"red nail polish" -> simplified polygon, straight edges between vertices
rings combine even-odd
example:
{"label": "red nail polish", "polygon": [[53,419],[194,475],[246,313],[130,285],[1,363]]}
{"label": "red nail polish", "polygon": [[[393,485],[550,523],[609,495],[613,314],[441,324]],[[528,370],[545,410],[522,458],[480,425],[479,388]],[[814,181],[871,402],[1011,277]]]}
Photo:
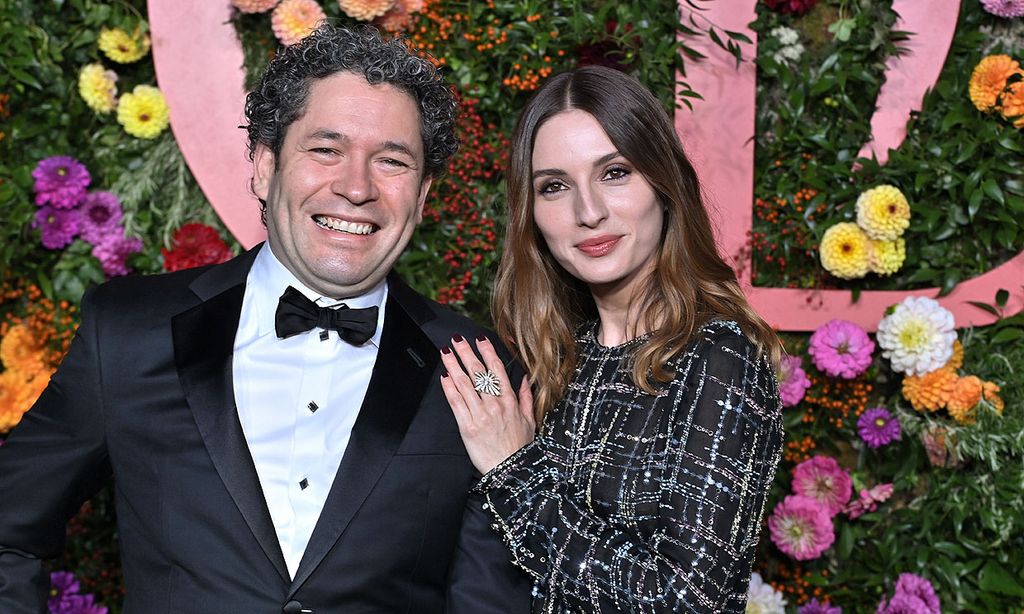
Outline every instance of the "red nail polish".
{"label": "red nail polish", "polygon": [[479,342],[488,341],[488,339],[486,335],[479,335],[476,337],[476,341]]}
{"label": "red nail polish", "polygon": [[452,353],[452,349],[449,347],[447,346],[441,349],[441,351],[442,353],[447,355]]}
{"label": "red nail polish", "polygon": [[449,377],[449,372],[448,374],[447,370],[444,370],[442,374],[442,378],[445,379]]}
{"label": "red nail polish", "polygon": [[458,334],[454,334],[452,338],[453,342],[460,343],[465,341],[462,335]]}

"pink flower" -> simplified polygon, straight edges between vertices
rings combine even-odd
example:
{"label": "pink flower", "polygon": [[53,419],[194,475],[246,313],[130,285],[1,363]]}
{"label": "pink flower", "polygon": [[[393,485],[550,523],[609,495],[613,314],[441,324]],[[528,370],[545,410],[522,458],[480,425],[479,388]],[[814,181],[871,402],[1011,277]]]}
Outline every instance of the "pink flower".
{"label": "pink flower", "polygon": [[981,3],[986,11],[994,15],[1005,18],[1011,18],[1024,16],[1024,0],[981,0]]}
{"label": "pink flower", "polygon": [[926,604],[929,614],[941,614],[941,607],[940,602],[931,583],[925,578],[912,573],[901,573],[898,578],[895,589],[896,594],[904,594],[918,598]]}
{"label": "pink flower", "polygon": [[137,238],[125,238],[123,231],[109,234],[98,244],[94,245],[92,255],[100,260],[104,272],[108,278],[127,274],[131,271],[126,262],[128,257],[142,250],[142,241]]}
{"label": "pink flower", "polygon": [[782,552],[797,560],[811,560],[818,557],[831,546],[835,539],[834,530],[828,509],[816,500],[801,495],[789,495],[775,507],[768,521],[771,539]]}
{"label": "pink flower", "polygon": [[795,356],[783,356],[778,375],[780,398],[783,406],[789,407],[797,405],[803,398],[811,383],[802,367],[802,362],[800,358]]}
{"label": "pink flower", "polygon": [[846,507],[845,511],[851,519],[856,519],[865,513],[875,511],[880,503],[884,502],[889,499],[893,492],[893,484],[891,483],[877,485],[869,490],[863,489],[860,491],[858,499]]}
{"label": "pink flower", "polygon": [[817,455],[797,465],[794,470],[792,487],[796,494],[808,497],[822,504],[827,510],[831,518],[842,511],[852,494],[852,482],[846,471],[831,457]]}
{"label": "pink flower", "polygon": [[861,374],[870,366],[875,345],[860,326],[845,320],[833,319],[816,330],[811,337],[808,352],[812,357],[817,368],[831,376],[852,379]]}

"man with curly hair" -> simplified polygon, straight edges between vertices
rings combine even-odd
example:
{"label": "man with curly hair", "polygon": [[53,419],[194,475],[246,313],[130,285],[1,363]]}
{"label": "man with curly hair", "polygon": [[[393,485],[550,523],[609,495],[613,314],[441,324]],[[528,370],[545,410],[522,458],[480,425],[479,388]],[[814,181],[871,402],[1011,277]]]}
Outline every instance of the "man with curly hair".
{"label": "man with curly hair", "polygon": [[86,293],[78,336],[52,382],[0,452],[0,612],[42,612],[50,588],[41,560],[61,553],[66,519],[113,474],[127,592],[124,613],[527,612],[530,587],[512,566],[479,501],[466,501],[475,474],[440,386],[439,351],[459,332],[483,336],[491,333],[415,293],[391,272],[421,218],[428,189],[458,147],[454,132],[455,100],[431,63],[413,54],[402,40],[385,41],[372,29],[352,31],[324,24],[302,42],[279,51],[246,101],[253,192],[260,201],[269,241],[225,264],[151,277],[119,278]]}

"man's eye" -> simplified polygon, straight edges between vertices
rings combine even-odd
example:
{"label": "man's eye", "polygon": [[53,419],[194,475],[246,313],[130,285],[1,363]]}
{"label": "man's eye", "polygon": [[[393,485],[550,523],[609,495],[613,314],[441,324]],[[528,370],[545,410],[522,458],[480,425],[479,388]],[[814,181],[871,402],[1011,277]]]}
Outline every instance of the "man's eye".
{"label": "man's eye", "polygon": [[406,167],[409,165],[402,161],[391,158],[386,158],[381,161],[385,164],[389,166],[400,167]]}

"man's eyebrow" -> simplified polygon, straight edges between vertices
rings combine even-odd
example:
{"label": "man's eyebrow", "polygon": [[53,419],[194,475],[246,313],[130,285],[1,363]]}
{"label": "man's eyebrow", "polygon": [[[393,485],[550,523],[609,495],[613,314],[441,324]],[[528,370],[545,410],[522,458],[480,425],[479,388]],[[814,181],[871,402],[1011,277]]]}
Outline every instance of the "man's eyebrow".
{"label": "man's eyebrow", "polygon": [[391,141],[386,141],[382,144],[383,150],[391,152],[402,153],[415,160],[416,157],[411,147],[403,142]]}
{"label": "man's eyebrow", "polygon": [[348,140],[348,137],[341,133],[336,131],[322,128],[315,131],[309,135],[309,138],[318,140],[337,141],[343,142]]}

